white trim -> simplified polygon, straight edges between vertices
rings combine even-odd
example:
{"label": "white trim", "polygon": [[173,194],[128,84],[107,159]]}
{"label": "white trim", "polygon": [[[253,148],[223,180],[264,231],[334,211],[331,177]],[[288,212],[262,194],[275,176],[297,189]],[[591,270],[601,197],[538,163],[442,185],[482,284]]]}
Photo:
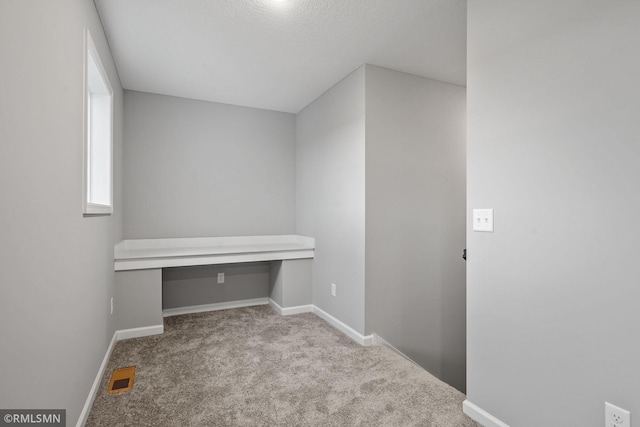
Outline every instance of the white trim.
{"label": "white trim", "polygon": [[134,328],[116,331],[116,336],[118,341],[126,339],[142,337],[161,334],[164,332],[164,325],[154,325],[152,326]]}
{"label": "white trim", "polygon": [[169,317],[179,315],[223,310],[269,304],[269,299],[265,297],[266,298],[258,298],[225,302],[182,307],[167,309],[163,310],[163,317]]}
{"label": "white trim", "polygon": [[399,355],[409,360],[412,360],[409,358],[403,353],[398,349],[376,333],[373,334],[373,343],[371,344],[378,346],[383,346],[388,348]]}
{"label": "white trim", "polygon": [[313,248],[315,247],[315,238],[298,235],[261,235],[259,236],[241,236],[174,238],[130,239],[123,240],[117,243],[114,248],[116,259],[127,258],[136,258],[139,252],[145,252],[155,250],[167,250],[174,249],[178,251],[178,255],[186,249],[203,248],[206,254],[208,249],[217,247],[222,249],[231,247],[236,252],[243,250],[242,246],[283,245],[294,245]]}
{"label": "white trim", "polygon": [[107,348],[106,352],[90,391],[84,406],[77,422],[76,427],[83,427],[86,422],[94,401],[104,373],[117,339],[117,331],[114,333],[111,341]]}
{"label": "white trim", "polygon": [[[83,215],[111,215],[113,212],[113,139],[114,115],[113,104],[114,93],[107,74],[101,60],[100,55],[91,35],[89,30],[85,28],[84,33],[83,82],[83,182],[83,195],[82,199],[83,207]],[[105,87],[107,93],[109,104],[109,134],[108,138],[109,150],[109,204],[107,205],[94,203],[90,202],[88,197],[89,181],[89,149],[91,142],[88,125],[90,100],[88,93],[90,89],[89,80],[90,75],[89,70],[90,55],[95,64],[98,72]]]}
{"label": "white trim", "polygon": [[280,313],[284,316],[292,315],[304,313],[312,313],[313,311],[314,306],[310,304],[308,305],[304,305],[289,307],[282,308],[282,313]]}
{"label": "white trim", "polygon": [[463,411],[465,414],[485,427],[509,427],[509,425],[503,422],[474,404],[467,399],[463,403]]}
{"label": "white trim", "polygon": [[282,315],[282,308],[277,302],[270,298],[269,297],[268,304],[272,309],[273,309],[280,315]]}
{"label": "white trim", "polygon": [[372,336],[372,346],[377,346],[382,345],[381,340],[380,342],[381,338],[375,333],[373,333]]}
{"label": "white trim", "polygon": [[248,253],[223,254],[188,256],[176,256],[166,257],[131,259],[116,259],[114,263],[114,271],[121,271],[192,266],[256,262],[296,259],[309,259],[314,258],[314,249],[291,249],[293,250],[271,251]]}
{"label": "white trim", "polygon": [[305,313],[313,312],[314,306],[310,304],[308,305],[303,305],[283,308],[275,301],[269,297],[268,304],[279,314],[283,316]]}
{"label": "white trim", "polygon": [[377,346],[383,346],[389,349],[395,353],[399,355],[415,365],[423,369],[419,364],[406,355],[401,351],[387,341],[376,333],[373,333],[372,345]]}
{"label": "white trim", "polygon": [[313,304],[313,313],[326,321],[334,327],[342,332],[358,343],[363,346],[371,346],[373,342],[373,335],[369,335],[365,336],[361,334],[349,326]]}
{"label": "white trim", "polygon": [[158,268],[267,261],[294,259],[309,259],[314,257],[315,239],[298,235],[276,235],[274,236],[243,236],[191,238],[151,239],[139,239],[123,240],[114,246],[115,271],[119,271]]}
{"label": "white trim", "polygon": [[87,202],[85,202],[85,208],[84,215],[109,215],[113,213],[113,209],[112,205],[105,205]]}
{"label": "white trim", "polygon": [[373,333],[373,345],[379,345],[387,348],[397,354],[414,363],[413,360],[406,355],[395,347],[388,341],[383,338],[379,335],[375,333]]}

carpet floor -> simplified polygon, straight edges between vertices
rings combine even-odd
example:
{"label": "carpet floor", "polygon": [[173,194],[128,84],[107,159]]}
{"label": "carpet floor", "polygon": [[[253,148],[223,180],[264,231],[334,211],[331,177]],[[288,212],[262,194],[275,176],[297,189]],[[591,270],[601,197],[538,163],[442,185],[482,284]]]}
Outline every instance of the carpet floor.
{"label": "carpet floor", "polygon": [[[170,317],[165,319],[165,332],[161,335],[120,341],[116,343],[86,425],[91,426],[385,426],[480,427],[461,411],[464,395],[386,347],[362,347],[312,313],[281,316],[267,306],[252,307]],[[137,366],[133,389],[120,394],[108,394],[106,390],[112,370],[132,365]]]}

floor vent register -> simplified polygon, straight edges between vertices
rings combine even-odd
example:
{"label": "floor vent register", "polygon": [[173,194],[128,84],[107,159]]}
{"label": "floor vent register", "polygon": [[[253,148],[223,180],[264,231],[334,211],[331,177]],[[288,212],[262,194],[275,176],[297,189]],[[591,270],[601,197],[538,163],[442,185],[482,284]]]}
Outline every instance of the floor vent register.
{"label": "floor vent register", "polygon": [[137,368],[134,366],[130,366],[128,367],[120,368],[113,371],[108,387],[107,392],[111,394],[116,394],[128,391],[133,387],[135,370]]}

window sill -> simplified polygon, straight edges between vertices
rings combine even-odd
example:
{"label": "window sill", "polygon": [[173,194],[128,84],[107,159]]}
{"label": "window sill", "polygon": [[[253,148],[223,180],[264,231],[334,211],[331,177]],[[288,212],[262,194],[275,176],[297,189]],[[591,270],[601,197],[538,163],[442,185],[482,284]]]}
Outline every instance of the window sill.
{"label": "window sill", "polygon": [[84,216],[105,215],[110,215],[114,212],[112,206],[97,204],[89,203],[85,206],[84,213],[83,211]]}

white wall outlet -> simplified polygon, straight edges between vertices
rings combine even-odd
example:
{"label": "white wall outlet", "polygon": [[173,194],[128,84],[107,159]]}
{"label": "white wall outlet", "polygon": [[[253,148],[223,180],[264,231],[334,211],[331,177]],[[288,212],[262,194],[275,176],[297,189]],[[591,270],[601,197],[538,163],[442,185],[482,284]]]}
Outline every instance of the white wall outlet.
{"label": "white wall outlet", "polygon": [[112,296],[110,299],[110,314],[113,315],[114,309],[114,300]]}
{"label": "white wall outlet", "polygon": [[605,402],[605,427],[631,427],[630,420],[630,412],[607,402]]}
{"label": "white wall outlet", "polygon": [[335,283],[331,283],[331,296],[335,297],[336,295],[336,285]]}
{"label": "white wall outlet", "polygon": [[217,283],[220,284],[224,283],[225,281],[224,272],[217,274]]}
{"label": "white wall outlet", "polygon": [[473,209],[473,231],[492,232],[494,231],[494,226],[493,209]]}

